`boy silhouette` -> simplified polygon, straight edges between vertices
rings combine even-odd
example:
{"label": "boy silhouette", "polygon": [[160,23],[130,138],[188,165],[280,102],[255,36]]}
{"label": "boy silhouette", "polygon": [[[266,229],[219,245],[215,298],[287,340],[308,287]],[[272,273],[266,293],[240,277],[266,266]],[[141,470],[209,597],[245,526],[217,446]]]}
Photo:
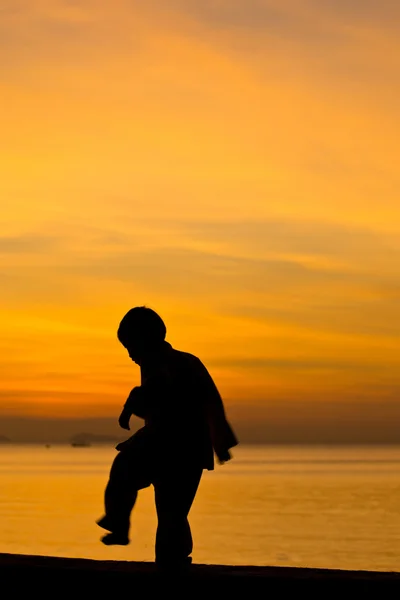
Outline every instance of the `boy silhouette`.
{"label": "boy silhouette", "polygon": [[110,532],[101,539],[105,545],[125,545],[129,543],[130,515],[136,500],[138,491],[153,484],[158,522],[155,549],[156,563],[160,566],[181,566],[191,563],[192,537],[187,517],[199,485],[203,469],[213,470],[215,453],[220,464],[231,459],[229,450],[238,443],[226,417],[221,397],[208,371],[199,359],[190,354],[176,350],[166,341],[166,327],[160,316],[150,308],[142,306],[131,309],[124,317],[119,325],[118,338],[134,362],[140,366],[142,384],[131,391],[119,418],[119,424],[124,429],[130,430],[130,417],[134,415],[144,420],[144,426],[127,440],[116,447],[119,451],[113,463],[105,493],[105,515],[96,523]]}

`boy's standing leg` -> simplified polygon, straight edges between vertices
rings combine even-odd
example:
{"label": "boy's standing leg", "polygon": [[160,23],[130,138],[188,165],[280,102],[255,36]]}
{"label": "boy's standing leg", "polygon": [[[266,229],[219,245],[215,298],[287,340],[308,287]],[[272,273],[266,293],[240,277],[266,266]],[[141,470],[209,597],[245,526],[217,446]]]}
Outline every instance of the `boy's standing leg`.
{"label": "boy's standing leg", "polygon": [[188,520],[188,515],[198,488],[202,474],[202,468],[195,466],[190,467],[166,469],[154,478],[155,499],[158,521],[155,550],[156,562],[159,566],[180,565],[190,564],[191,560],[190,556],[193,546],[191,532]]}

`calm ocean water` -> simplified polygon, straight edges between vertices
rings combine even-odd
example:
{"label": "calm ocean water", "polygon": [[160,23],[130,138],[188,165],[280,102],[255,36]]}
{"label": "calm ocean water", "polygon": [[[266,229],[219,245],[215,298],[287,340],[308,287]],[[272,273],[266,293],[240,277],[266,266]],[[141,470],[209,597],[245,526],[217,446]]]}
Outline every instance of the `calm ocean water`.
{"label": "calm ocean water", "polygon": [[[195,545],[193,556],[195,562],[208,563],[304,566],[351,569],[400,570],[400,447],[242,447],[236,449],[233,461],[204,475],[190,517]],[[152,488],[141,491],[134,515],[130,547],[108,549],[98,542],[101,532],[94,522],[102,513],[103,492],[114,451],[108,447],[74,448],[70,447],[2,446],[0,450],[0,552],[23,553],[104,559],[153,560],[156,521]]]}

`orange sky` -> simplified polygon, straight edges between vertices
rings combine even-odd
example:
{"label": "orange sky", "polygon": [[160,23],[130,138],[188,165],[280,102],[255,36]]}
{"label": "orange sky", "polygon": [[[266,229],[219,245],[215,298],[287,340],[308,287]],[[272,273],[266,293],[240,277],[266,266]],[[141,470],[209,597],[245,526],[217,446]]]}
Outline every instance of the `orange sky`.
{"label": "orange sky", "polygon": [[399,176],[400,6],[396,0],[180,0],[133,2],[126,0],[10,0],[0,12],[0,133],[1,263],[0,414],[63,416],[115,415],[139,375],[116,340],[116,328],[125,311],[136,304],[148,304],[165,318],[172,344],[199,355],[213,374],[227,404],[273,406],[285,402],[301,411],[302,403],[400,403],[400,227]]}

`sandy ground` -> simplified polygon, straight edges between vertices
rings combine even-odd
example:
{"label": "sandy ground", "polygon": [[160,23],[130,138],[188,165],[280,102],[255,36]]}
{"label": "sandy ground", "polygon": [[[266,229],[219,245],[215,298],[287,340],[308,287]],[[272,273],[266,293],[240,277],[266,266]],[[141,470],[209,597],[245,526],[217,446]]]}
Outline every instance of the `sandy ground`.
{"label": "sandy ground", "polygon": [[18,598],[20,593],[59,598],[73,595],[74,598],[101,597],[118,597],[126,594],[130,597],[137,591],[159,597],[176,596],[195,597],[201,595],[223,598],[227,594],[234,597],[255,593],[262,597],[281,597],[290,594],[300,595],[314,593],[332,596],[342,592],[347,597],[357,597],[361,593],[365,595],[371,593],[371,597],[386,597],[400,593],[400,573],[363,572],[295,568],[209,565],[194,565],[186,572],[158,572],[152,563],[106,561],[6,554],[0,554],[0,574],[1,590],[8,592],[1,596]]}

